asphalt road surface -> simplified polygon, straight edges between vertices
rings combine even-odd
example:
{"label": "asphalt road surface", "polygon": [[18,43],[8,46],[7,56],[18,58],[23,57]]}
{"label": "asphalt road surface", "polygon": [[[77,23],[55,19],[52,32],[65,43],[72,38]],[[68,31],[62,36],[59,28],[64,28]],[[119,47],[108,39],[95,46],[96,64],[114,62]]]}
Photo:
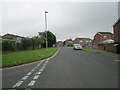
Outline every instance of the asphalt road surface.
{"label": "asphalt road surface", "polygon": [[62,47],[59,52],[56,56],[50,59],[44,61],[18,67],[6,69],[2,70],[2,84],[3,88],[118,88],[118,62],[115,61],[115,58],[107,56],[89,52],[78,50],[72,50],[72,48]]}

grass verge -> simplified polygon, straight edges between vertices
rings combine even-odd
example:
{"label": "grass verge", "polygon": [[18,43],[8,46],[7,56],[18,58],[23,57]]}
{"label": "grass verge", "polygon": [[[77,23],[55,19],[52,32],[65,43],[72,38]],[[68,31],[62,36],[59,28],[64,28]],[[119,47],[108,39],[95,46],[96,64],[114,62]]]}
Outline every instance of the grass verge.
{"label": "grass verge", "polygon": [[102,52],[89,48],[81,48],[85,51],[87,51],[99,54],[102,54]]}
{"label": "grass verge", "polygon": [[58,49],[59,48],[56,47],[52,48],[48,48],[48,50],[47,50],[44,48],[39,49],[35,50],[27,50],[21,51],[17,52],[19,51],[11,53],[2,55],[2,66],[0,66],[1,67],[6,67],[18,65],[31,62],[42,59],[44,59],[53,55]]}

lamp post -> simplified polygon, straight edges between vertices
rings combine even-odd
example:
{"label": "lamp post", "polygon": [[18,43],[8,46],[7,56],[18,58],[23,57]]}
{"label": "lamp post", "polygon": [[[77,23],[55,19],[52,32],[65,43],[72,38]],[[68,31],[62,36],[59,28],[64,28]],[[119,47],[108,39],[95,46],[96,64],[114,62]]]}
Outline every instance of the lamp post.
{"label": "lamp post", "polygon": [[45,11],[45,26],[46,38],[46,50],[48,50],[48,46],[47,35],[47,19],[46,15],[48,12],[49,11]]}

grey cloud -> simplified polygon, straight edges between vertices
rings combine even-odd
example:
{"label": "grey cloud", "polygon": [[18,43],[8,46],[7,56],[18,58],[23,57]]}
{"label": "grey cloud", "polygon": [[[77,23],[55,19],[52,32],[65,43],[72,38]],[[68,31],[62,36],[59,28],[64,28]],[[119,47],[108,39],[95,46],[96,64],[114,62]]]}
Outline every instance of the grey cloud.
{"label": "grey cloud", "polygon": [[[13,27],[8,28],[10,29],[8,30],[17,29],[18,26],[19,28],[19,30],[15,31],[16,33],[25,35],[32,34],[37,34],[37,32],[45,30],[44,29],[44,18],[43,14],[42,13],[38,13],[39,10],[46,9],[45,7],[52,8],[50,9],[54,11],[54,16],[50,16],[54,18],[56,16],[57,12],[61,12],[59,13],[63,14],[56,19],[52,20],[52,19],[53,18],[49,19],[51,11],[50,10],[47,16],[48,16],[48,29],[50,30],[57,35],[57,39],[60,40],[64,40],[67,38],[84,37],[93,37],[96,32],[99,31],[112,31],[112,26],[117,19],[118,17],[118,6],[117,2],[79,2],[73,2],[69,3],[65,2],[63,3],[47,3],[45,6],[45,3],[33,3],[33,7],[31,11],[31,15],[27,18],[25,20],[23,19],[16,21],[18,20],[13,20],[8,22],[6,21],[2,21],[5,22],[4,24],[3,22],[4,26],[6,23],[10,25]],[[32,22],[33,23],[37,25],[37,27],[31,27]],[[22,27],[23,31],[20,31],[21,27],[19,26],[22,25]],[[23,33],[24,29],[26,30],[26,33]],[[39,7],[39,6],[43,5],[43,8]],[[41,16],[35,14],[42,14]],[[24,15],[27,17],[27,14]],[[40,23],[40,27],[38,26]],[[14,26],[11,25],[16,25]],[[25,26],[27,25],[28,27]],[[9,5],[8,3],[7,5]],[[20,5],[18,6],[20,7]],[[18,9],[20,10],[20,8]]]}

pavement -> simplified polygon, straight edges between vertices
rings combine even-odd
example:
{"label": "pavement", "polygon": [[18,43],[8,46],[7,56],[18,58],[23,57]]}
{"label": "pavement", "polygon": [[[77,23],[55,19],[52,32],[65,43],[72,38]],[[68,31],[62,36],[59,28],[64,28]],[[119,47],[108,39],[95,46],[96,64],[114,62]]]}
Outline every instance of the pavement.
{"label": "pavement", "polygon": [[90,52],[88,52],[80,50],[73,50],[72,48],[62,47],[59,52],[55,57],[39,62],[38,62],[31,64],[13,68],[6,69],[2,70],[2,87],[5,88],[29,88],[27,89],[34,88],[118,88],[118,62],[116,62],[114,57],[111,57],[107,55],[102,54],[98,54]]}
{"label": "pavement", "polygon": [[117,60],[119,56],[119,54],[115,53],[102,50],[95,49],[101,52],[103,52],[103,54],[114,58]]}

